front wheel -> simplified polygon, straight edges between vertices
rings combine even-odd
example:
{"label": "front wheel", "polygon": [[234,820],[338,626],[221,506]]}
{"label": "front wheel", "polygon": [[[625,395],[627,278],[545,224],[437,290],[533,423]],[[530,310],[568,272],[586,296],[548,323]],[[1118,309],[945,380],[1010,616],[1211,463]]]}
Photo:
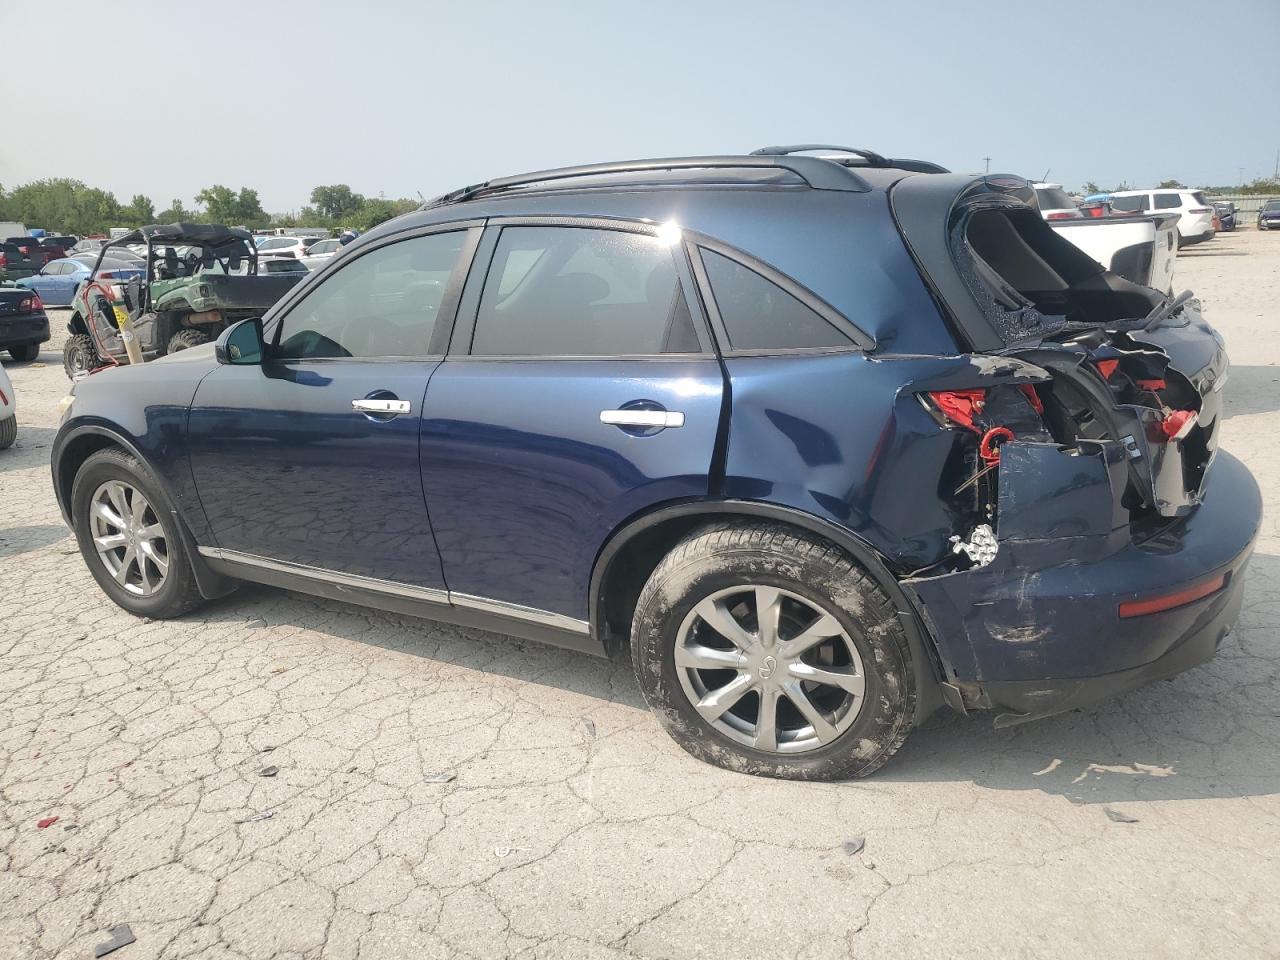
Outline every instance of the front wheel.
{"label": "front wheel", "polygon": [[210,337],[204,330],[192,328],[178,330],[169,340],[167,346],[167,353],[171,354],[179,351],[210,342]]}
{"label": "front wheel", "polygon": [[632,623],[632,659],[643,695],[670,735],[692,755],[734,771],[793,779],[832,780],[864,776],[879,768],[905,741],[913,720],[916,697],[909,644],[890,599],[852,558],[828,542],[804,532],[761,522],[709,526],[688,536],[661,561],[641,592]]}
{"label": "front wheel", "polygon": [[9,347],[9,351],[14,360],[22,362],[30,362],[34,361],[38,358],[40,350],[40,344],[26,344],[21,346]]}
{"label": "front wheel", "polygon": [[15,442],[17,433],[16,413],[0,421],[0,449],[7,449]]}
{"label": "front wheel", "polygon": [[73,524],[80,551],[94,578],[110,599],[131,614],[156,618],[174,618],[192,609],[202,601],[178,526],[178,520],[167,507],[159,487],[139,460],[118,448],[107,448],[89,456],[75,476],[71,497]]}
{"label": "front wheel", "polygon": [[75,379],[78,374],[86,374],[102,364],[92,339],[87,334],[74,334],[68,338],[64,346],[63,356],[64,370],[69,379]]}

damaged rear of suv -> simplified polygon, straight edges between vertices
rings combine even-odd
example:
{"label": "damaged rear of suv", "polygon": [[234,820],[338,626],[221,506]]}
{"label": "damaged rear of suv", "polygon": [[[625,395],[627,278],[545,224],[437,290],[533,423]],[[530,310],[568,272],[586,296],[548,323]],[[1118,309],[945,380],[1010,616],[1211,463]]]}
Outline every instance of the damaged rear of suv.
{"label": "damaged rear of suv", "polygon": [[893,213],[964,354],[940,383],[912,385],[908,391],[948,439],[932,444],[944,511],[953,527],[951,551],[907,576],[946,661],[946,692],[956,707],[998,709],[1000,724],[1049,715],[1186,669],[1210,658],[1239,613],[1243,574],[1261,517],[1257,485],[1240,462],[1216,448],[1228,363],[1223,345],[1190,292],[1172,298],[1114,275],[1051,232],[1035,212],[1029,183],[1008,175],[971,178],[941,176],[905,178],[890,191]]}

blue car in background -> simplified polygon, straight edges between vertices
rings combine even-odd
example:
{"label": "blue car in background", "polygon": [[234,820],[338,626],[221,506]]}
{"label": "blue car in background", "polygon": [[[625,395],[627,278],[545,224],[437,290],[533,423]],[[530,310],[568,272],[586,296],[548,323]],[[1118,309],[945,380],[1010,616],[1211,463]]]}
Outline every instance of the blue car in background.
{"label": "blue car in background", "polygon": [[[91,275],[96,254],[54,260],[44,266],[37,274],[16,281],[18,285],[35,291],[46,305],[70,305],[78,286]],[[135,277],[141,278],[145,276],[145,263],[140,260],[108,259],[104,263],[98,278],[113,281],[126,281]]]}
{"label": "blue car in background", "polygon": [[694,755],[738,772],[835,780],[875,771],[935,709],[998,711],[998,723],[1030,721],[1177,674],[1210,659],[1238,617],[1262,500],[1247,467],[1218,446],[1228,358],[1190,293],[1173,298],[1107,271],[1042,220],[1032,185],[1020,177],[956,175],[863,150],[803,145],[729,156],[664,158],[538,172],[467,186],[373,229],[294,287],[264,314],[229,325],[213,343],[78,379],[51,452],[54,492],[91,573],[109,599],[138,617],[176,618],[247,580],[631,660],[639,689],[671,736]]}

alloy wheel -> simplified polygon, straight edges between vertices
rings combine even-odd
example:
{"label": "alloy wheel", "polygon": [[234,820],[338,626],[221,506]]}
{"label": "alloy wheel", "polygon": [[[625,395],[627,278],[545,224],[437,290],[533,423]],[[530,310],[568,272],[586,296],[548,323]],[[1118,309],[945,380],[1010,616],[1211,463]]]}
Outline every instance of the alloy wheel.
{"label": "alloy wheel", "polygon": [[714,592],[695,605],[680,626],[673,655],[682,690],[699,715],[719,732],[737,742],[769,753],[800,753],[822,747],[836,739],[855,722],[865,700],[865,675],[857,647],[836,617],[816,602],[784,589],[763,585],[744,585]]}
{"label": "alloy wheel", "polygon": [[123,589],[136,596],[147,597],[154,595],[163,585],[168,574],[170,559],[165,533],[155,509],[137,488],[122,480],[108,480],[96,489],[90,501],[90,533],[97,553],[109,574]]}

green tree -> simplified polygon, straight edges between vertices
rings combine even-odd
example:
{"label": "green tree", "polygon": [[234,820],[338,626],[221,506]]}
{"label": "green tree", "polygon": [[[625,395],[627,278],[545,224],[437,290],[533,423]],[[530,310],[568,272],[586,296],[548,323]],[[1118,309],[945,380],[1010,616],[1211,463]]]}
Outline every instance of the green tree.
{"label": "green tree", "polygon": [[184,207],[181,200],[174,198],[171,202],[170,207],[157,215],[154,222],[166,224],[178,222],[187,222],[193,220],[193,213]]}
{"label": "green tree", "polygon": [[249,188],[242,187],[236,199],[235,206],[236,215],[229,221],[233,224],[241,224],[251,227],[260,227],[265,226],[270,222],[270,217],[263,209],[257,191]]}
{"label": "green tree", "polygon": [[1099,186],[1098,184],[1092,181],[1086,181],[1082,189],[1084,193],[1087,195],[1095,194],[1105,192]]}
{"label": "green tree", "polygon": [[101,233],[120,222],[120,206],[114,195],[101,189],[88,187],[81,181],[62,178],[33,181],[15,188],[5,196],[5,218],[23,222],[29,227],[39,227],[53,231],[77,234]]}
{"label": "green tree", "polygon": [[363,196],[353,192],[347,184],[326,185],[313,188],[310,199],[312,205],[320,216],[336,224],[340,223],[360,213],[366,202]]}
{"label": "green tree", "polygon": [[1177,180],[1171,180],[1173,179],[1161,181],[1158,185],[1157,189],[1187,189],[1187,185]]}
{"label": "green tree", "polygon": [[132,198],[130,203],[121,209],[121,216],[134,226],[142,226],[157,222],[153,202],[143,194],[136,194]]}
{"label": "green tree", "polygon": [[228,187],[216,184],[201,190],[195,197],[195,202],[205,207],[203,218],[211,222],[226,224],[233,224],[237,221],[238,205],[238,198],[236,192]]}

